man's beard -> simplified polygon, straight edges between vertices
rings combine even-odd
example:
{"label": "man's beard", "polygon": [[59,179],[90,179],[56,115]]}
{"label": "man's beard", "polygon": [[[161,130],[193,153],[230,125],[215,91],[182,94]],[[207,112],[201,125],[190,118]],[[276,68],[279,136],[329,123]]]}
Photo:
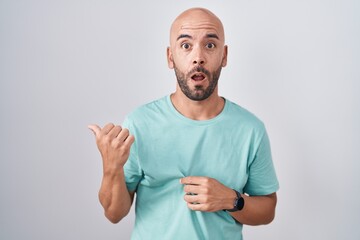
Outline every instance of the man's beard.
{"label": "man's beard", "polygon": [[[201,101],[206,99],[210,96],[211,96],[215,89],[217,85],[220,75],[222,67],[221,66],[215,71],[212,74],[207,70],[201,66],[196,67],[188,73],[186,75],[178,70],[178,69],[174,63],[175,76],[176,75],[179,86],[183,93],[190,99],[196,101]],[[195,89],[191,90],[188,84],[187,80],[190,80],[192,75],[197,72],[201,72],[206,75],[206,77],[209,82],[208,88],[204,88],[203,86],[199,85],[195,85]]]}

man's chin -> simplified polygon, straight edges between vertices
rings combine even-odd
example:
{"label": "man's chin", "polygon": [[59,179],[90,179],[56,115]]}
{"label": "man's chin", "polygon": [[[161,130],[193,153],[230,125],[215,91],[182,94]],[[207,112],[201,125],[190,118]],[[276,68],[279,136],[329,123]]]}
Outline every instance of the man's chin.
{"label": "man's chin", "polygon": [[188,98],[194,101],[201,101],[205,100],[210,96],[205,96],[203,91],[200,93],[194,93],[190,95],[187,95]]}

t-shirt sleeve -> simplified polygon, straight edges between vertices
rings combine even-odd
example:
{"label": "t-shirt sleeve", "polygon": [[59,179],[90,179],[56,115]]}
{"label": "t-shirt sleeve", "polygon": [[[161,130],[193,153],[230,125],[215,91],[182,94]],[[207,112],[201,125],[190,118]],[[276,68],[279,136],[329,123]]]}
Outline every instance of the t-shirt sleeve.
{"label": "t-shirt sleeve", "polygon": [[124,171],[126,184],[129,191],[136,191],[138,185],[142,177],[142,171],[139,163],[137,147],[137,142],[136,131],[134,125],[130,119],[126,118],[123,124],[123,128],[127,128],[129,130],[130,134],[135,136],[135,140],[131,147],[129,157],[127,161],[124,166]]}
{"label": "t-shirt sleeve", "polygon": [[264,130],[253,159],[250,163],[248,167],[249,173],[248,180],[244,188],[244,192],[250,195],[267,195],[275,192],[279,189],[279,185],[274,166],[272,159],[269,139],[267,134],[265,130]]}

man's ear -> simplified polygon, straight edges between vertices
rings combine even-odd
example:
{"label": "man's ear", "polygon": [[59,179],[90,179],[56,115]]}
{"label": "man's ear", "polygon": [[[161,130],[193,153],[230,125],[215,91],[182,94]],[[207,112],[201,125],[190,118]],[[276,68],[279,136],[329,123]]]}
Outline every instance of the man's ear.
{"label": "man's ear", "polygon": [[171,69],[175,68],[174,67],[174,65],[172,53],[170,47],[167,47],[167,57],[168,67]]}
{"label": "man's ear", "polygon": [[225,67],[227,64],[227,59],[228,51],[228,47],[226,44],[224,47],[224,52],[222,62],[222,67]]}

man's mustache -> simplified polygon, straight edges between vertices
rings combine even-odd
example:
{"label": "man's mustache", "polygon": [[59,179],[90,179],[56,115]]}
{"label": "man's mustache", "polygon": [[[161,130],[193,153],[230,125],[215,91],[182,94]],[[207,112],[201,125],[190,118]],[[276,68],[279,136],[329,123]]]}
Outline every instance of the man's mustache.
{"label": "man's mustache", "polygon": [[190,75],[190,77],[197,72],[201,72],[210,77],[211,75],[211,74],[208,70],[201,66],[196,66],[198,67],[194,67],[188,74],[189,77]]}

